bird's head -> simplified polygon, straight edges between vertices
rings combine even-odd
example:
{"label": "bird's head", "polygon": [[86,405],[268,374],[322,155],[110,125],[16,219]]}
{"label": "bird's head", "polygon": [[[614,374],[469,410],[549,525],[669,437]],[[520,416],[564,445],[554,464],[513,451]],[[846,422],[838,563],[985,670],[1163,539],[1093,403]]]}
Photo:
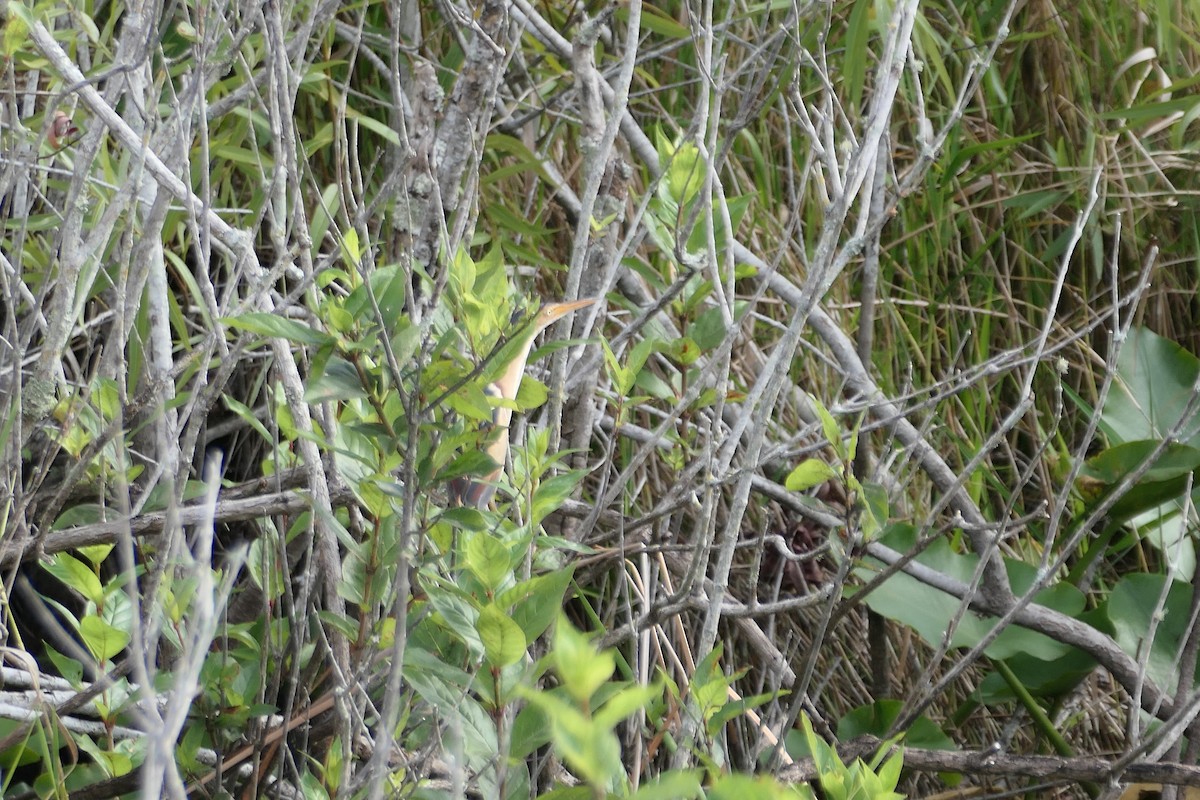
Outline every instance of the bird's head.
{"label": "bird's head", "polygon": [[539,332],[563,317],[579,309],[592,305],[596,301],[593,299],[576,300],[578,301],[548,303],[541,306],[532,319],[532,328],[535,334]]}

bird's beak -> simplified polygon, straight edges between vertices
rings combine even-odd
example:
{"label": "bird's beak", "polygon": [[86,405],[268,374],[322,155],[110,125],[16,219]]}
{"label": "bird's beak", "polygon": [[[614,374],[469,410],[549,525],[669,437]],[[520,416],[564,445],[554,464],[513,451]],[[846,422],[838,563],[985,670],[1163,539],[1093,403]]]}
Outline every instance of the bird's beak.
{"label": "bird's beak", "polygon": [[551,303],[546,305],[543,310],[545,314],[547,322],[552,322],[568,314],[577,310],[591,305],[596,302],[594,298],[568,302],[556,303]]}

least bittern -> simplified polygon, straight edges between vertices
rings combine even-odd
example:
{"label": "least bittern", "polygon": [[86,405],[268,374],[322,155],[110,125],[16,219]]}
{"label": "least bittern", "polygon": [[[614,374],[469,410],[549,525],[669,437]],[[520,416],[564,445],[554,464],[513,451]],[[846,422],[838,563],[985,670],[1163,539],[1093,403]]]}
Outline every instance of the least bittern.
{"label": "least bittern", "polygon": [[[530,322],[520,328],[514,340],[517,344],[516,353],[496,381],[486,389],[489,395],[511,401],[516,398],[535,337],[548,326],[570,313],[593,303],[593,298],[571,302],[546,304],[541,307]],[[497,406],[493,411],[492,425],[500,430],[485,451],[498,466],[490,473],[484,476],[455,478],[450,481],[449,491],[451,504],[479,508],[485,507],[492,498],[505,463],[509,447],[509,427],[513,410],[506,406]]]}

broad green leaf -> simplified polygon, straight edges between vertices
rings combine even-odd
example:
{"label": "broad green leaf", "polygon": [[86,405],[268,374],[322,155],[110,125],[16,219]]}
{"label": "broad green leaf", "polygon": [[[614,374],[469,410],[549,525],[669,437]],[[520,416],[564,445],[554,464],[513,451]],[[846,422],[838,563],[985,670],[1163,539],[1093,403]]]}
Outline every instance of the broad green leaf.
{"label": "broad green leaf", "polygon": [[547,692],[527,693],[528,700],[542,707],[551,721],[555,749],[569,765],[594,787],[606,787],[611,779],[623,772],[620,757],[620,746],[613,731],[603,728],[557,695]]}
{"label": "broad green leaf", "polygon": [[463,476],[485,476],[495,471],[499,466],[484,450],[471,450],[461,454],[444,469],[438,473],[438,481],[446,481]]}
{"label": "broad green leaf", "polygon": [[690,366],[698,360],[701,354],[701,350],[693,339],[686,337],[680,337],[669,343],[666,349],[669,355],[682,366]]}
{"label": "broad green leaf", "polygon": [[346,229],[341,239],[341,249],[343,261],[350,267],[357,268],[360,263],[362,251],[357,232],[353,227]]}
{"label": "broad green leaf", "polygon": [[425,587],[431,605],[442,617],[447,630],[452,632],[466,644],[478,658],[484,654],[483,645],[478,636],[476,624],[479,614],[478,603],[451,591],[436,578],[430,577],[426,573],[422,573],[423,577],[422,582]]}
{"label": "broad green leaf", "polygon": [[690,327],[689,332],[698,347],[704,352],[710,351],[719,345],[723,341],[727,331],[721,309],[713,307],[704,310]]}
{"label": "broad green leaf", "polygon": [[61,654],[49,645],[45,645],[45,653],[59,674],[77,689],[82,689],[83,673],[83,665],[77,660]]}
{"label": "broad green leaf", "polygon": [[353,364],[337,356],[331,356],[324,364],[323,369],[306,384],[304,398],[307,403],[319,404],[318,403],[366,398],[368,393],[362,384],[362,379]]}
{"label": "broad green leaf", "polygon": [[[1189,584],[1156,574],[1131,574],[1121,579],[1110,593],[1106,608],[1108,619],[1113,628],[1115,641],[1129,656],[1140,658],[1152,630],[1154,635],[1150,645],[1147,671],[1149,676],[1161,691],[1174,692],[1179,679],[1178,666],[1181,649],[1188,629],[1192,589]],[[1194,677],[1187,682],[1190,687],[1194,681]]]}
{"label": "broad green leaf", "polygon": [[551,737],[550,722],[541,706],[527,702],[517,715],[511,728],[511,754],[513,758],[520,759],[549,743]]}
{"label": "broad green leaf", "polygon": [[[882,738],[891,732],[891,727],[903,709],[902,700],[881,700],[854,709],[842,717],[837,724],[838,740],[847,741],[867,734]],[[953,740],[934,722],[922,715],[917,718],[905,731],[904,743],[913,747],[942,750],[953,750],[956,746]]]}
{"label": "broad green leaf", "polygon": [[[866,596],[865,601],[877,613],[912,627],[932,646],[941,645],[950,620],[960,618],[951,642],[951,647],[969,647],[979,642],[995,625],[996,619],[971,612],[961,614],[961,600],[931,587],[904,573],[898,573]],[[1071,648],[1042,634],[1010,625],[984,650],[990,658],[1005,659],[1021,652],[1046,660],[1060,658],[1071,652]],[[978,563],[977,555],[954,553],[944,536],[933,541],[917,558],[918,562],[965,584],[974,579]],[[1059,582],[1037,593],[1034,601],[1072,617],[1084,609],[1084,597],[1075,587]],[[914,547],[917,536],[916,529],[906,525],[891,525],[880,541],[899,552],[908,552]],[[1019,595],[1031,586],[1037,575],[1035,568],[1022,562],[1004,559],[1013,591]],[[869,579],[873,572],[861,567],[857,572],[863,579]]]}
{"label": "broad green leaf", "polygon": [[248,312],[236,317],[223,318],[223,322],[231,327],[274,338],[282,338],[300,344],[319,346],[332,344],[333,340],[330,336],[289,318],[261,312]]}
{"label": "broad green leaf", "polygon": [[255,584],[262,592],[266,601],[273,601],[284,595],[284,578],[278,560],[272,537],[261,536],[255,538],[251,543],[246,561],[246,567]]}
{"label": "broad green leaf", "polygon": [[[549,394],[548,387],[539,380],[525,374],[518,387],[518,392],[515,400],[516,410],[527,411],[541,407],[547,401]],[[491,396],[490,401],[498,405],[505,405],[504,400]]]}
{"label": "broad green leaf", "polygon": [[485,531],[480,531],[469,536],[465,547],[466,565],[479,580],[485,589],[492,592],[500,588],[505,581],[511,579],[513,571],[512,556],[508,548],[496,537]]}
{"label": "broad green leaf", "polygon": [[329,795],[319,779],[309,771],[304,771],[301,776],[300,781],[300,792],[303,800],[329,800]]}
{"label": "broad green leaf", "polygon": [[655,698],[662,694],[662,687],[657,685],[644,686],[640,685],[632,685],[621,690],[609,699],[595,715],[595,722],[603,729],[615,729],[618,724],[636,712],[643,708]]}
{"label": "broad green leaf", "polygon": [[113,544],[100,544],[79,547],[75,550],[96,568],[107,558],[114,548]]}
{"label": "broad green leaf", "polygon": [[[1191,399],[1193,388],[1200,377],[1200,359],[1175,343],[1144,328],[1132,328],[1118,356],[1117,369],[1118,378],[1102,411],[1101,426],[1114,445],[1140,440],[1162,440],[1179,421]],[[1178,441],[1200,448],[1200,416],[1188,422],[1178,437]]]}
{"label": "broad green leaf", "polygon": [[490,424],[494,418],[493,406],[481,385],[473,381],[465,384],[445,398],[446,407],[460,414],[467,419]]}
{"label": "broad green leaf", "polygon": [[461,737],[462,749],[468,770],[481,772],[494,760],[499,750],[494,720],[473,696],[465,690],[471,683],[471,678],[444,658],[415,647],[408,647],[405,656],[405,677],[415,689]]}
{"label": "broad green leaf", "polygon": [[534,494],[531,524],[536,526],[551,513],[558,510],[586,475],[584,470],[573,470],[552,477],[541,482]]}
{"label": "broad green leaf", "polygon": [[573,565],[524,581],[499,595],[496,602],[501,608],[511,608],[511,616],[521,629],[528,641],[533,641],[548,628],[562,608],[564,596],[573,576]]}
{"label": "broad green leaf", "polygon": [[713,711],[706,720],[706,729],[712,737],[719,736],[726,723],[736,718],[744,716],[748,710],[754,709],[779,698],[779,693],[764,693],[735,700],[730,698],[721,706]]}
{"label": "broad green leaf", "polygon": [[365,590],[366,578],[370,567],[369,556],[364,545],[356,544],[349,548],[343,560],[341,580],[338,586],[338,594],[350,603],[362,606],[366,600]]}
{"label": "broad green leaf", "polygon": [[493,604],[484,607],[479,614],[476,624],[476,628],[488,662],[494,666],[502,668],[516,663],[524,656],[528,645],[524,635],[519,626],[504,612]]}
{"label": "broad green leaf", "polygon": [[91,736],[77,732],[74,737],[75,742],[79,745],[81,751],[87,753],[102,770],[107,777],[114,778],[129,774],[133,768],[133,761],[128,752],[117,746],[111,749],[97,745]]}
{"label": "broad green leaf", "polygon": [[45,568],[63,583],[79,592],[88,600],[95,605],[102,605],[104,600],[104,592],[98,576],[95,570],[68,553],[62,552],[55,554]]}
{"label": "broad green leaf", "polygon": [[97,660],[102,663],[106,662],[121,652],[129,643],[129,634],[116,628],[94,615],[88,615],[79,622],[79,634],[85,645]]}

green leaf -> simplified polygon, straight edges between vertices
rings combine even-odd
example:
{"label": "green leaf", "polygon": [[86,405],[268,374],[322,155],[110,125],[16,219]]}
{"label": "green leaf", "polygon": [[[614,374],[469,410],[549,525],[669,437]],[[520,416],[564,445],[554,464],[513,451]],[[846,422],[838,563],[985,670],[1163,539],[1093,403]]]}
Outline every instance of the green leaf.
{"label": "green leaf", "polygon": [[30,31],[34,24],[34,19],[26,3],[21,0],[14,0],[5,4],[7,12],[2,40],[3,55],[9,59],[28,43]]}
{"label": "green leaf", "polygon": [[367,576],[370,566],[369,553],[364,545],[356,544],[349,548],[343,560],[341,580],[338,585],[338,594],[348,602],[361,606],[366,603],[366,591]]}
{"label": "green leaf", "polygon": [[551,477],[541,482],[534,494],[531,524],[536,526],[551,513],[558,510],[586,475],[586,471],[578,470],[574,470]]}
{"label": "green leaf", "polygon": [[[839,740],[846,741],[868,734],[881,738],[888,735],[903,708],[902,700],[880,700],[851,710],[838,721],[836,732]],[[946,750],[955,750],[955,743],[936,723],[922,715],[917,718],[905,732],[904,742],[909,746],[929,749]]]}
{"label": "green leaf", "polygon": [[689,337],[680,337],[669,343],[668,348],[668,354],[682,366],[690,366],[698,360],[701,354],[701,350],[694,340]]}
{"label": "green leaf", "polygon": [[285,586],[282,571],[279,564],[273,538],[265,536],[257,537],[251,542],[246,562],[247,569],[256,586],[261,590],[266,601],[273,601],[283,596]]}
{"label": "green leaf", "polygon": [[79,622],[79,634],[85,645],[97,660],[102,663],[106,662],[122,651],[128,644],[130,639],[129,634],[116,628],[94,615],[87,615]]}
{"label": "green leaf", "polygon": [[274,438],[251,408],[225,393],[221,394],[221,399],[229,410],[235,414],[252,429],[258,433],[266,443],[274,442]]}
{"label": "green leaf", "polygon": [[517,663],[525,654],[528,644],[521,628],[507,615],[494,604],[484,607],[480,613],[475,627],[483,645],[486,658],[494,666],[502,668]]}
{"label": "green leaf", "polygon": [[[518,386],[518,391],[515,401],[518,410],[527,411],[541,407],[547,401],[549,392],[545,384],[529,375],[524,375]],[[491,398],[492,402],[503,403],[496,398]]]}
{"label": "green leaf", "polygon": [[815,800],[812,791],[807,785],[786,786],[768,776],[755,776],[737,773],[721,775],[704,795],[709,800]]}
{"label": "green leaf", "polygon": [[661,695],[663,687],[656,685],[643,686],[639,685],[632,685],[621,690],[609,699],[595,715],[595,721],[601,727],[607,729],[613,729],[622,721],[636,712],[642,709],[655,698]]}
{"label": "green leaf", "polygon": [[87,753],[101,770],[106,777],[113,778],[125,775],[132,771],[133,763],[129,755],[116,748],[110,750],[106,747],[101,747],[96,744],[92,737],[78,732],[74,738],[81,751]]}
{"label": "green leaf", "polygon": [[[1177,344],[1144,328],[1133,328],[1121,350],[1117,364],[1118,378],[1103,409],[1101,426],[1114,444],[1143,440],[1161,441],[1169,430],[1178,423],[1191,400],[1193,387],[1200,376],[1200,359]],[[1179,435],[1178,441],[1200,448],[1200,418],[1193,418]]]}
{"label": "green leaf", "polygon": [[606,341],[602,339],[601,343],[604,353],[606,365],[608,366],[610,376],[617,392],[620,397],[627,397],[631,390],[635,373],[621,366],[615,355]]}
{"label": "green leaf", "polygon": [[[689,39],[691,35],[690,31],[671,17],[665,11],[648,4],[643,7],[640,22],[641,27],[646,30],[671,39],[682,40]],[[619,5],[614,15],[623,23],[628,23],[629,10],[626,5]]]}
{"label": "green leaf", "polygon": [[693,199],[702,187],[705,176],[705,166],[698,147],[690,142],[682,142],[672,153],[663,182],[670,200],[681,208]]}
{"label": "green leaf", "polygon": [[790,491],[803,491],[822,484],[829,480],[836,478],[839,473],[822,460],[814,458],[808,458],[790,472],[785,481],[785,488]]}
{"label": "green leaf", "polygon": [[1152,121],[1156,122],[1177,112],[1187,112],[1196,107],[1200,102],[1195,95],[1188,95],[1167,101],[1148,103],[1101,112],[1095,117],[1099,120],[1120,119],[1131,125],[1138,125]]}
{"label": "green leaf", "polygon": [[[1147,645],[1146,639],[1153,630],[1154,638],[1149,644],[1148,675],[1161,690],[1172,691],[1179,681],[1178,661],[1182,645],[1188,633],[1189,613],[1192,591],[1188,584],[1157,574],[1131,574],[1121,579],[1113,589],[1107,602],[1106,613],[1114,631],[1114,639],[1124,651],[1134,658],[1141,657]],[[1194,676],[1187,684],[1194,683]]]}
{"label": "green leaf", "polygon": [[561,610],[566,590],[573,576],[573,565],[568,567],[531,578],[504,592],[497,597],[497,605],[503,608],[511,608],[511,616],[521,629],[528,641],[533,641],[547,629]]}
{"label": "green leaf", "polygon": [[704,310],[690,327],[688,331],[698,347],[704,352],[710,351],[721,344],[728,331],[720,308],[713,307]]}
{"label": "green leaf", "polygon": [[[633,800],[682,800],[704,796],[701,782],[704,771],[697,769],[689,770],[672,770],[665,772],[650,780],[643,783],[632,796]],[[738,800],[749,800],[743,796]]]}
{"label": "green leaf", "polygon": [[866,72],[870,57],[867,45],[870,36],[871,12],[875,6],[873,0],[856,0],[849,18],[846,39],[846,49],[843,64],[850,108],[858,109],[861,104]]}
{"label": "green leaf", "polygon": [[352,119],[359,125],[377,135],[395,147],[400,147],[404,146],[399,134],[392,126],[368,114],[364,114],[348,104],[345,109],[346,117]]}
{"label": "green leaf", "polygon": [[78,689],[82,689],[83,673],[83,666],[78,660],[61,654],[49,645],[45,645],[46,655],[53,664],[58,673],[74,687]]}
{"label": "green leaf", "polygon": [[63,583],[79,592],[88,600],[96,606],[102,605],[104,600],[104,592],[98,576],[93,569],[68,553],[62,552],[55,554],[45,569]]}
{"label": "green leaf", "polygon": [[888,522],[890,510],[886,489],[880,484],[869,482],[861,485],[862,512],[860,522],[864,536],[867,541],[875,540]]}
{"label": "green leaf", "polygon": [[360,244],[359,238],[356,230],[352,227],[346,229],[341,238],[341,246],[342,260],[351,267],[357,268],[359,266],[363,250]]}
{"label": "green leaf", "polygon": [[518,713],[513,723],[511,733],[511,758],[522,759],[550,742],[551,738],[550,722],[544,708],[534,703],[526,703]]}
{"label": "green leaf", "polygon": [[331,356],[325,363],[323,369],[306,384],[304,396],[305,402],[314,404],[333,401],[342,401],[367,397],[368,393],[363,386],[358,372],[353,364],[337,356]]}
{"label": "green leaf", "polygon": [[450,395],[446,397],[445,402],[447,407],[467,418],[483,423],[491,424],[494,418],[494,411],[493,406],[484,390],[483,386],[473,382],[469,382]]}
{"label": "green leaf", "polygon": [[334,343],[332,337],[294,320],[273,314],[258,312],[249,312],[235,317],[223,318],[223,322],[231,327],[274,338],[281,338],[299,344],[321,346]]}
{"label": "green leaf", "polygon": [[814,396],[810,395],[810,401],[820,420],[823,434],[834,451],[841,459],[846,460],[846,449],[842,442],[841,430],[832,416],[823,403]]}
{"label": "green leaf", "polygon": [[310,772],[306,771],[301,775],[300,784],[300,792],[304,800],[329,800],[329,796],[319,779]]}
{"label": "green leaf", "polygon": [[493,592],[501,587],[506,581],[511,580],[514,566],[512,555],[507,547],[496,537],[485,531],[481,531],[469,536],[465,546],[465,555],[466,565],[477,578],[487,591]]}
{"label": "green leaf", "polygon": [[446,629],[460,639],[477,655],[483,655],[483,645],[478,636],[476,624],[480,612],[477,601],[464,595],[450,586],[439,576],[422,571],[421,576],[431,605],[442,616]]}
{"label": "green leaf", "polygon": [[575,629],[565,616],[560,616],[555,631],[555,642],[552,654],[557,671],[568,692],[580,703],[587,703],[601,686],[611,678],[615,667],[615,658],[611,649],[599,653],[585,635]]}
{"label": "green leaf", "polygon": [[456,457],[447,467],[438,473],[438,480],[445,481],[464,476],[487,476],[500,467],[484,450],[469,450]]}
{"label": "green leaf", "polygon": [[606,787],[611,779],[622,773],[619,742],[613,732],[598,725],[560,697],[550,692],[527,692],[529,702],[539,705],[550,719],[555,749],[569,765],[594,787]]}
{"label": "green leaf", "polygon": [[101,563],[107,558],[114,548],[113,544],[99,544],[95,545],[82,546],[76,549],[79,554],[92,564],[93,570],[98,569]]}
{"label": "green leaf", "polygon": [[335,183],[330,183],[325,186],[310,218],[310,236],[312,243],[312,250],[314,257],[319,253],[324,237],[330,226],[332,219],[341,209],[341,196],[340,187]]}
{"label": "green leaf", "polygon": [[[996,624],[995,618],[972,613],[961,614],[962,601],[931,587],[904,573],[897,573],[865,597],[865,602],[877,613],[910,626],[933,646],[940,646],[951,619],[960,618],[951,640],[951,647],[970,647],[979,642]],[[984,651],[990,658],[1005,659],[1020,653],[1027,653],[1043,660],[1052,660],[1066,656],[1073,649],[1040,633],[1010,625]],[[954,552],[945,537],[938,537],[915,559],[920,563],[967,585],[975,578],[978,556]],[[1059,582],[1037,593],[1034,601],[1072,617],[1084,610],[1084,596],[1073,586]],[[1004,559],[1012,590],[1020,597],[1037,579],[1037,569],[1020,561]],[[910,552],[916,546],[917,532],[913,526],[892,524],[881,539],[882,543],[899,552]],[[868,580],[873,572],[861,567],[855,573]]]}

